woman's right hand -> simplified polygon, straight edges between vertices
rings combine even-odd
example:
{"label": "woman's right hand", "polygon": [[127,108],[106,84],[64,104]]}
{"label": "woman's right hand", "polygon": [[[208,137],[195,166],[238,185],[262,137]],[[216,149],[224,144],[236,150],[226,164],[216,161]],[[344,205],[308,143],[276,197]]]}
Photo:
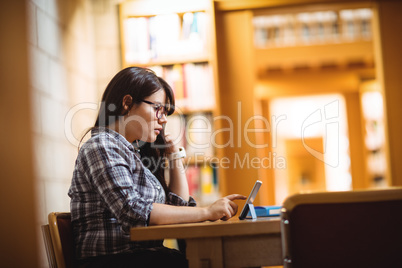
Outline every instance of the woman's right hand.
{"label": "woman's right hand", "polygon": [[233,194],[219,199],[209,206],[206,209],[208,213],[208,220],[213,221],[219,220],[219,219],[223,220],[227,220],[234,216],[237,212],[238,208],[238,205],[234,202],[232,201],[237,200],[243,200],[247,198],[246,196],[238,194]]}

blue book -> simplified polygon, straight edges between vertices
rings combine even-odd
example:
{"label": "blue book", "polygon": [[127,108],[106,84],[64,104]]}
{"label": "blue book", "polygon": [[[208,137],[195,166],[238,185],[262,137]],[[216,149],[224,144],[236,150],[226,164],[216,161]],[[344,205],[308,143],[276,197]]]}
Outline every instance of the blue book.
{"label": "blue book", "polygon": [[[263,217],[276,216],[280,216],[280,212],[281,206],[257,206],[256,205],[255,210],[257,217]],[[251,216],[251,214],[249,211],[247,216]]]}

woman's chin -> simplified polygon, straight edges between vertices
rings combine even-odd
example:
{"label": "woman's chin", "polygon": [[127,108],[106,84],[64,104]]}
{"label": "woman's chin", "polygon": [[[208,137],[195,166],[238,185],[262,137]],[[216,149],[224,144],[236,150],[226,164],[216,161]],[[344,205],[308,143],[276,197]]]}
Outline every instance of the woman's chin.
{"label": "woman's chin", "polygon": [[150,136],[146,141],[146,142],[151,143],[155,142],[157,138],[157,135],[153,134],[151,135]]}

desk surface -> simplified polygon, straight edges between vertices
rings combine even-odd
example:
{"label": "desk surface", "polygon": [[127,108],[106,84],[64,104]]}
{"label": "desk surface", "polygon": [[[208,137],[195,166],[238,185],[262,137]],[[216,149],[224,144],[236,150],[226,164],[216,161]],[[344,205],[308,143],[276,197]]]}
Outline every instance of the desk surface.
{"label": "desk surface", "polygon": [[240,220],[236,217],[226,221],[222,221],[194,223],[163,225],[131,228],[131,241],[151,240],[174,239],[202,238],[209,237],[216,237],[245,235],[280,234],[280,221],[279,217],[262,217],[255,220],[248,219],[244,220]]}
{"label": "desk surface", "polygon": [[221,221],[196,223],[163,225],[131,228],[131,241],[151,240],[174,239],[185,239],[187,247],[186,254],[190,267],[195,268],[208,267],[212,268],[233,267],[256,267],[282,265],[281,241],[280,230],[280,217],[264,217],[253,220],[240,220],[236,217],[228,221]]}

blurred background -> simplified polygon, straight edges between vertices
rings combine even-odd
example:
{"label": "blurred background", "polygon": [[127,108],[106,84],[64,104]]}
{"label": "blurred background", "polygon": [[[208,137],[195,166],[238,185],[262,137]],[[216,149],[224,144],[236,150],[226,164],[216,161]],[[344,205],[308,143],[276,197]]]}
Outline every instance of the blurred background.
{"label": "blurred background", "polygon": [[1,193],[2,237],[1,252],[5,267],[48,267],[40,227],[47,222],[47,215],[53,211],[69,211],[69,199],[67,195],[78,150],[77,146],[84,132],[93,125],[102,93],[110,79],[122,68],[130,66],[149,67],[171,84],[176,96],[178,112],[170,117],[166,128],[175,134],[178,143],[186,148],[188,156],[185,160],[190,190],[200,204],[208,204],[220,196],[232,193],[248,194],[257,178],[264,182],[256,201],[257,205],[280,205],[287,196],[299,192],[352,190],[402,185],[402,167],[399,163],[402,150],[400,118],[402,114],[401,78],[402,64],[400,49],[402,42],[400,33],[402,5],[400,1],[285,0],[281,1],[227,0],[216,1],[152,0],[129,1],[119,0],[19,0],[1,2],[1,74],[2,87],[0,91],[1,141]]}

